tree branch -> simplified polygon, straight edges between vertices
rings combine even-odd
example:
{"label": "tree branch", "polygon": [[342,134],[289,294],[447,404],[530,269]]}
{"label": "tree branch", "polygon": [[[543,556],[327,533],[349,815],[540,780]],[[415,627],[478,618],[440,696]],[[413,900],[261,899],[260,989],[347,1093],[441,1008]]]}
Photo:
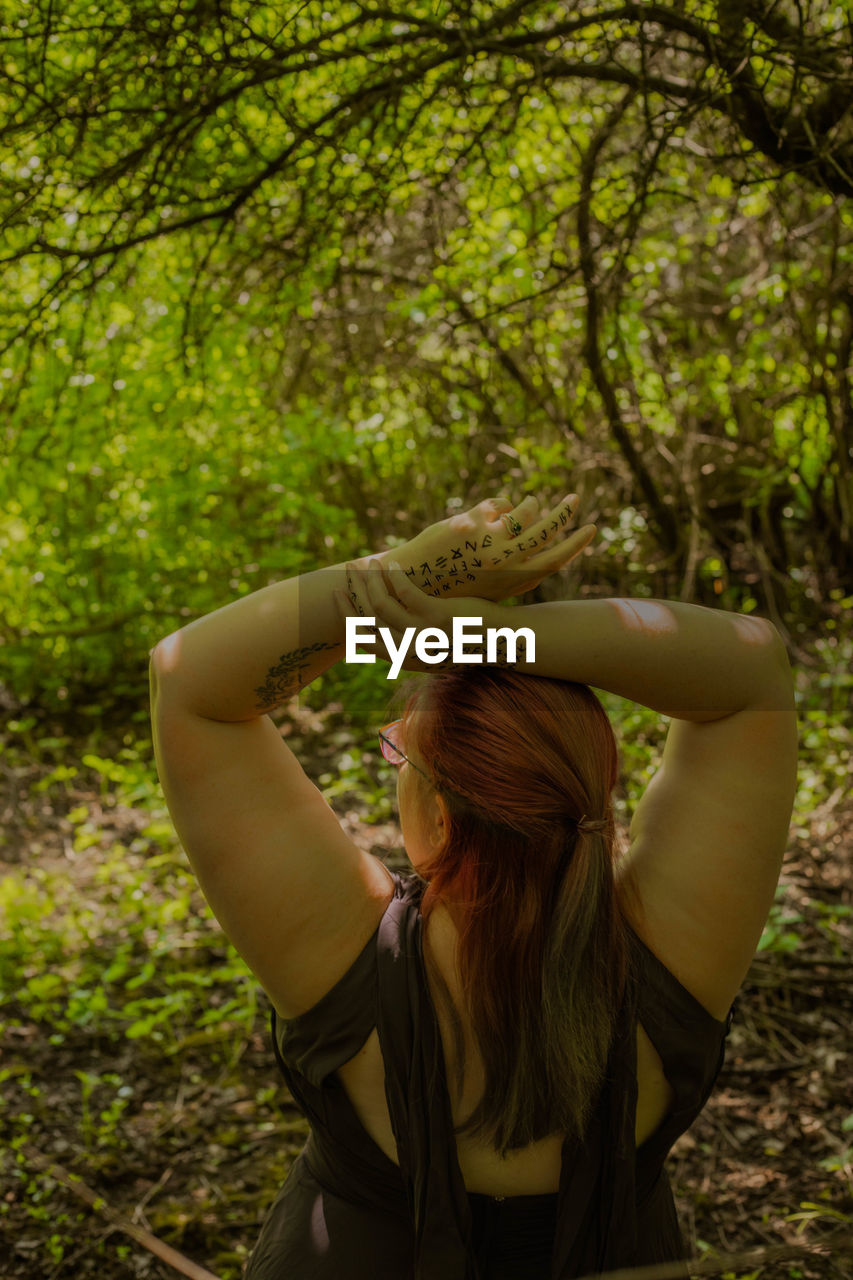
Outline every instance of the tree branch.
{"label": "tree branch", "polygon": [[49,1160],[31,1147],[26,1147],[23,1152],[28,1163],[59,1183],[104,1216],[114,1228],[129,1236],[173,1269],[191,1280],[218,1280],[218,1277],[125,1216],[113,1209],[103,1197],[92,1191],[78,1175],[70,1173],[60,1165]]}
{"label": "tree branch", "polygon": [[580,174],[580,195],[577,214],[577,231],[580,253],[580,263],[586,295],[586,326],[583,353],[604,407],[610,429],[639,485],[656,520],[668,550],[673,553],[679,546],[678,529],[674,514],[663,502],[653,479],[633,441],[622,417],[615,391],[605,369],[600,346],[600,315],[601,311],[597,262],[591,236],[591,216],[592,186],[600,154],[615,132],[622,117],[636,94],[630,90],[611,111],[584,154]]}

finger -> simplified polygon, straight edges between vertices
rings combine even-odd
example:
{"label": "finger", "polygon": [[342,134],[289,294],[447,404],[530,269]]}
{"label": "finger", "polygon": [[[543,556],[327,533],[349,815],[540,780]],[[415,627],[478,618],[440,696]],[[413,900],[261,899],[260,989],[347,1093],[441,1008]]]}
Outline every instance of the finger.
{"label": "finger", "polygon": [[508,511],[512,509],[515,504],[509,496],[503,494],[493,498],[485,500],[484,505],[489,504],[497,511]]}
{"label": "finger", "polygon": [[536,500],[529,496],[510,510],[495,516],[493,523],[497,524],[499,529],[511,540],[519,539],[524,533],[525,528],[535,516],[535,506]]}
{"label": "finger", "polygon": [[524,562],[524,571],[530,570],[532,575],[538,575],[539,580],[567,565],[579,555],[594,539],[597,533],[596,525],[588,524],[576,530],[566,539],[546,548],[540,553],[532,556]]}
{"label": "finger", "polygon": [[399,604],[389,593],[384,583],[380,562],[372,560],[367,569],[347,565],[354,589],[353,593],[360,603],[356,608],[345,593],[338,591],[333,593],[340,612],[345,620],[349,617],[368,617],[373,620],[376,631],[376,656],[382,661],[393,661],[393,654],[386,646],[386,635],[390,636],[395,651],[399,652],[407,625],[411,627],[411,621]]}
{"label": "finger", "polygon": [[509,516],[523,525],[529,523],[538,507],[538,501],[534,495],[529,494],[519,503],[510,510],[502,514],[500,518],[502,523],[506,526],[507,522],[504,517]]}
{"label": "finger", "polygon": [[443,606],[434,598],[442,594],[438,591],[425,592],[414,584],[398,562],[390,560],[385,573],[391,587],[399,600],[399,611],[392,616],[401,620],[396,624],[401,631],[407,626],[425,627],[436,626],[443,629],[446,625],[447,620],[443,612]]}
{"label": "finger", "polygon": [[[344,591],[333,590],[333,600],[345,624],[351,618],[358,620],[358,615]],[[375,636],[375,648],[370,648],[371,660],[376,659],[383,662],[393,662],[394,658],[385,641],[385,636],[378,630]],[[376,621],[390,637],[395,652],[399,652],[403,641],[403,636],[379,616]],[[371,643],[363,633],[355,639],[355,654],[363,653],[359,646],[366,643]],[[347,646],[351,642],[347,634]],[[370,617],[377,616],[371,612]]]}
{"label": "finger", "polygon": [[407,627],[412,625],[415,621],[406,605],[406,600],[413,604],[413,591],[418,598],[422,594],[408,584],[405,573],[401,570],[392,576],[392,572],[375,561],[377,568],[365,574],[365,588],[371,614],[391,630],[401,635]]}
{"label": "finger", "polygon": [[[344,622],[345,628],[349,619],[353,619],[357,622],[366,616],[374,617],[373,605],[366,608],[353,604],[350,595],[346,592],[335,589],[333,593],[333,601],[339,614]],[[400,638],[391,627],[387,627],[392,634],[395,645],[399,645]],[[363,633],[356,642],[357,645],[365,642]],[[382,624],[383,620],[379,618],[378,623]],[[378,656],[382,656],[381,651],[378,651]]]}
{"label": "finger", "polygon": [[409,610],[416,608],[424,602],[424,593],[412,581],[409,576],[398,561],[391,559],[386,567],[385,572],[388,581],[393,591],[402,604]]}
{"label": "finger", "polygon": [[333,591],[333,601],[339,613],[344,620],[351,618],[359,618],[358,609],[353,605],[348,593],[337,589]]}
{"label": "finger", "polygon": [[536,545],[545,547],[561,534],[571,528],[573,514],[577,506],[578,496],[575,492],[567,495],[545,516],[527,529],[523,538],[520,539],[520,548],[529,551],[534,550]]}

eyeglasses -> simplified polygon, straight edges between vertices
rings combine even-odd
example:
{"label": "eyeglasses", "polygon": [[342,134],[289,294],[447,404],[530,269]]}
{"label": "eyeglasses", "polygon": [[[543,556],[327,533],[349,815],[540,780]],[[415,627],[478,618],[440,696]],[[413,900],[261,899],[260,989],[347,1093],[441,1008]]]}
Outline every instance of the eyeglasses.
{"label": "eyeglasses", "polygon": [[401,718],[379,729],[379,736],[382,753],[385,759],[399,767],[404,761],[408,763],[430,781],[431,785],[435,785],[432,778],[415,764],[400,748],[397,744],[400,734],[400,727],[403,723]]}

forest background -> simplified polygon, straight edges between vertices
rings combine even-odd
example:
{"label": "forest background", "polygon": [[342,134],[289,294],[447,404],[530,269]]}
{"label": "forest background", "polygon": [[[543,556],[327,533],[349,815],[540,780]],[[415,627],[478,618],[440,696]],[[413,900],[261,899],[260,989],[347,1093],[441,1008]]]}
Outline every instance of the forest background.
{"label": "forest background", "polygon": [[[579,518],[600,532],[579,562],[530,596],[666,596],[770,617],[784,638],[795,674],[801,729],[799,785],[779,896],[742,993],[717,1094],[672,1156],[672,1177],[692,1253],[717,1274],[773,1278],[849,1275],[853,1198],[850,713],[853,684],[853,34],[848,6],[826,0],[584,4],[431,1],[249,4],[247,0],[119,0],[104,9],[78,0],[5,2],[0,11],[0,214],[3,285],[0,300],[0,695],[5,714],[0,739],[0,1253],[3,1277],[239,1276],[261,1220],[306,1134],[272,1062],[264,998],[204,907],[172,830],[153,768],[147,701],[147,651],[176,626],[271,581],[401,542],[425,525],[496,493],[580,494]],[[401,858],[392,777],[374,738],[389,692],[381,666],[330,671],[291,707],[292,746],[355,839],[392,862]],[[622,831],[661,754],[666,720],[605,694],[623,752],[617,805]],[[763,1247],[749,1267],[724,1255]]]}

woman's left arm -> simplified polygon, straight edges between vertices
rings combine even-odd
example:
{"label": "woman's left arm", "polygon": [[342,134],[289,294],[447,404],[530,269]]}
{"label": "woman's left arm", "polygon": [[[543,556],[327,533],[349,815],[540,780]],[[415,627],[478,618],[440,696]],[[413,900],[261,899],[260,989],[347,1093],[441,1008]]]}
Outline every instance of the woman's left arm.
{"label": "woman's left arm", "polygon": [[150,663],[153,740],[158,771],[174,825],[204,894],[219,923],[265,989],[280,1016],[290,1018],[312,1006],[343,975],[373,933],[391,896],[391,879],[381,862],[358,848],[267,715],[344,655],[343,622],[332,592],[346,589],[346,567],[338,564],[271,585],[191,623],[157,644]]}
{"label": "woman's left arm", "polygon": [[432,525],[401,547],[315,571],[264,588],[191,623],[160,642],[153,652],[152,667],[159,682],[167,681],[186,709],[211,720],[231,723],[248,721],[276,708],[344,656],[344,620],[334,601],[334,591],[344,593],[356,605],[352,579],[369,568],[386,568],[390,559],[399,558],[410,580],[427,594],[482,597],[494,601],[521,593],[575,557],[591,539],[593,526],[585,526],[566,539],[572,495],[543,516],[535,516],[539,504],[530,496],[515,508],[519,533],[509,534],[497,510],[513,506],[508,499],[486,500],[470,511]]}
{"label": "woman's left arm", "polygon": [[[229,723],[245,722],[270,712],[309,684],[344,655],[344,627],[332,592],[347,590],[347,570],[342,563],[273,584],[193,622],[160,642],[152,653],[152,668],[159,691],[168,688],[171,698],[179,699],[184,710],[214,721]],[[357,570],[367,569],[369,557],[354,562]],[[393,552],[375,557],[383,566]]]}
{"label": "woman's left arm", "polygon": [[[362,851],[343,829],[267,714],[344,656],[345,621],[332,593],[350,593],[347,578],[368,568],[371,557],[361,557],[350,570],[342,563],[269,586],[185,626],[156,645],[151,658],[152,723],[157,768],[173,822],[206,898],[224,930],[258,978],[282,1017],[292,1017],[310,1007],[343,975],[372,935],[392,894],[391,878],[381,861]],[[453,594],[487,594],[481,584],[487,577],[498,594],[533,570],[570,559],[584,538],[569,538],[562,551],[555,543],[560,520],[539,547],[532,523],[529,540],[511,539],[491,502],[433,526],[403,546],[372,557],[383,567],[395,557],[423,587],[426,566],[433,591],[452,585]],[[445,571],[462,536],[462,544],[476,544],[480,569],[472,563],[465,581]],[[501,576],[508,560],[516,573]]]}

